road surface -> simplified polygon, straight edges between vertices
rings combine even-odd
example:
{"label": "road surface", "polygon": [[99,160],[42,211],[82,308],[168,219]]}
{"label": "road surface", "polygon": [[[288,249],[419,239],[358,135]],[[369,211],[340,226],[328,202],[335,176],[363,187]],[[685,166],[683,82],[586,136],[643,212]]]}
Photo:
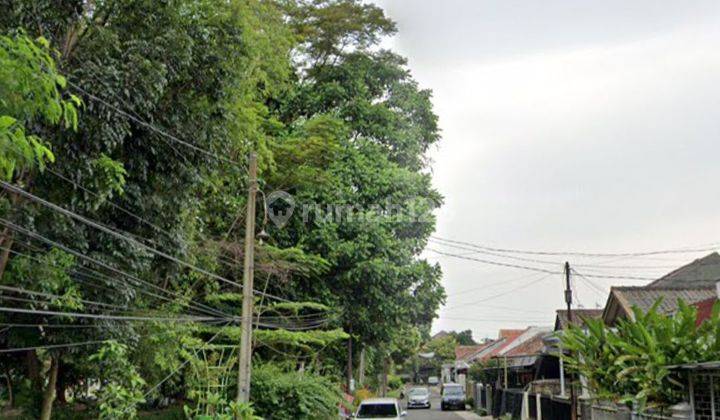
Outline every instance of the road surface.
{"label": "road surface", "polygon": [[[479,416],[469,410],[463,411],[440,411],[440,398],[438,390],[431,388],[431,409],[415,409],[407,410],[408,415],[407,420],[477,420],[484,419],[484,417]],[[403,401],[404,406],[405,401]]]}

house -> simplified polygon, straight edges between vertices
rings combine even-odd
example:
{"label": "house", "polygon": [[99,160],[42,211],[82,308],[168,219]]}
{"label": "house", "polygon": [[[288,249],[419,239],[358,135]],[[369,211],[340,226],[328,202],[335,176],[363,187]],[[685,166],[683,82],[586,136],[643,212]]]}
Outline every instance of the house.
{"label": "house", "polygon": [[543,339],[552,332],[552,328],[535,326],[520,330],[501,330],[497,341],[488,347],[485,352],[478,353],[479,360],[486,362],[492,361],[493,366],[484,369],[488,372],[492,372],[497,379],[493,386],[507,388],[521,388],[526,384],[533,380],[535,373],[535,366],[544,346]]}
{"label": "house", "polygon": [[556,311],[556,318],[554,327],[554,331],[562,331],[568,328],[569,325],[582,326],[584,325],[586,319],[601,319],[603,314],[603,309],[573,309],[572,314],[573,320],[570,322],[567,310],[560,309]]}
{"label": "house", "polygon": [[621,319],[634,319],[633,307],[637,307],[642,311],[647,312],[658,300],[662,300],[658,307],[658,312],[670,315],[679,310],[678,301],[681,300],[688,304],[694,304],[715,297],[715,287],[699,286],[690,288],[664,287],[624,287],[612,287],[602,317],[607,325],[613,326]]}
{"label": "house", "polygon": [[648,288],[676,289],[683,288],[714,288],[717,281],[720,280],[720,254],[715,252],[696,260],[675,270],[670,273],[646,286]]}
{"label": "house", "polygon": [[682,300],[688,304],[693,304],[713,298],[715,294],[715,284],[720,278],[720,254],[714,252],[679,268],[645,286],[639,287],[612,287],[603,314],[603,318],[607,325],[613,326],[620,319],[634,319],[632,308],[635,306],[644,311],[649,310],[658,299],[663,299],[658,308],[661,313],[672,314],[678,310],[678,301]]}

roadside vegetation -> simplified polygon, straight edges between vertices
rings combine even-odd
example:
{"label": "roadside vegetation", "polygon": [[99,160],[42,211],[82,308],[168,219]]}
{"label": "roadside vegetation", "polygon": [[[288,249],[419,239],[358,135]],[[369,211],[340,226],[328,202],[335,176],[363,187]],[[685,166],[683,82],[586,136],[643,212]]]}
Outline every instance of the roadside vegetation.
{"label": "roadside vegetation", "polygon": [[[444,298],[439,267],[418,257],[434,227],[433,211],[442,204],[442,196],[432,188],[427,152],[440,137],[429,91],[419,88],[402,57],[377,45],[397,29],[378,7],[355,0],[275,0],[81,1],[19,0],[8,5],[0,16],[0,176],[4,182],[0,200],[0,349],[0,404],[4,417],[31,418],[233,418],[330,418],[337,414],[351,375],[358,386],[399,388],[399,378],[377,384],[368,379],[389,373],[429,338],[430,324]],[[280,190],[292,196],[296,214],[284,223],[273,224],[264,213],[279,210],[277,202],[258,203],[257,225],[267,236],[257,243],[255,280],[257,317],[250,404],[235,404],[240,311],[244,214],[248,188],[247,155],[258,153],[261,198]],[[344,217],[331,217],[317,209],[333,204],[345,205]],[[85,222],[96,221],[105,231]]]}
{"label": "roadside vegetation", "polygon": [[561,338],[564,347],[572,352],[567,358],[568,366],[585,377],[591,394],[600,399],[628,405],[638,403],[641,408],[661,409],[680,402],[687,398],[686,382],[680,371],[674,371],[668,367],[720,359],[720,305],[716,304],[712,316],[697,327],[697,308],[680,302],[680,309],[673,316],[658,312],[659,300],[647,314],[635,308],[633,320],[623,319],[613,328],[607,327],[602,320],[586,319],[587,331],[573,325]]}

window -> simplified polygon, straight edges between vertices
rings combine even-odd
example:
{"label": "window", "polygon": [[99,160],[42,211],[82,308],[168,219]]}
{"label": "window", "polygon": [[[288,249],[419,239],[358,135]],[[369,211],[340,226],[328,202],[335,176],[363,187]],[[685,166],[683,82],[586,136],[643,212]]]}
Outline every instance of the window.
{"label": "window", "polygon": [[396,405],[392,403],[375,403],[373,404],[361,404],[357,417],[360,418],[380,418],[395,417],[398,415]]}

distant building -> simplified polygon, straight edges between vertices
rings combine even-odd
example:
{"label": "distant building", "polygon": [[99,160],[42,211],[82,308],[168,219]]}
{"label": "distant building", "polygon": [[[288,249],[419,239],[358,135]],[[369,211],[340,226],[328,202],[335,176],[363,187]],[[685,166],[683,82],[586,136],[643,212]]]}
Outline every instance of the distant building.
{"label": "distant building", "polygon": [[[603,314],[603,309],[572,309],[573,320],[572,324],[576,326],[583,326],[586,319],[601,319]],[[554,329],[554,331],[561,331],[567,329],[570,323],[567,310],[560,309],[556,311],[556,319]]]}

